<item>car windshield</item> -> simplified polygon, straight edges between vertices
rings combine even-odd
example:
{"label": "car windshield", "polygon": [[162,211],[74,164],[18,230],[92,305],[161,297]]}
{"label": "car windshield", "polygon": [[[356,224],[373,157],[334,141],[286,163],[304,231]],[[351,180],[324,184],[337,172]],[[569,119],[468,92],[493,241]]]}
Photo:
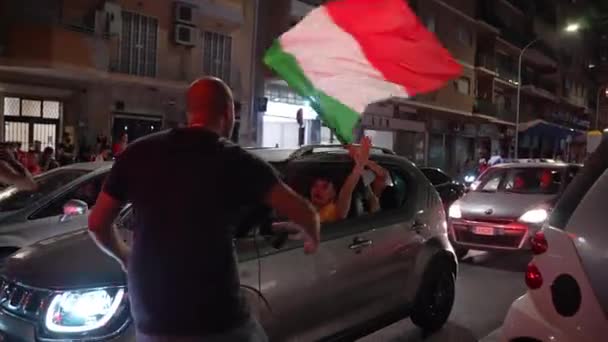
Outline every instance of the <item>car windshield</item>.
{"label": "car windshield", "polygon": [[0,192],[0,212],[12,211],[21,209],[48,195],[61,187],[90,172],[86,170],[64,169],[58,169],[41,175],[34,178],[39,187],[35,192],[30,191],[18,190],[15,186],[11,186],[1,191]]}
{"label": "car windshield", "polygon": [[475,189],[475,191],[482,192],[504,192],[528,194],[555,194],[560,191],[562,180],[562,171],[558,168],[534,167],[523,167],[517,168],[498,169],[490,170],[483,175],[479,181],[479,185]]}

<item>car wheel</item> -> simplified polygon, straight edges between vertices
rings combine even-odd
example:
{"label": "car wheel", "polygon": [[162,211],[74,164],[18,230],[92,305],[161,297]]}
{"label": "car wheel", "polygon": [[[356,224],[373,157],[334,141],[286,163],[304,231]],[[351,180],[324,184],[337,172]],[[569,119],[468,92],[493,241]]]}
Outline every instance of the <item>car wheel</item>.
{"label": "car wheel", "polygon": [[433,267],[426,273],[417,296],[415,302],[411,315],[411,319],[414,324],[426,332],[434,332],[440,329],[447,321],[453,307],[455,295],[455,275],[447,264],[442,262],[440,263],[434,263]]}
{"label": "car wheel", "polygon": [[456,247],[454,248],[458,261],[463,260],[470,250],[466,248]]}

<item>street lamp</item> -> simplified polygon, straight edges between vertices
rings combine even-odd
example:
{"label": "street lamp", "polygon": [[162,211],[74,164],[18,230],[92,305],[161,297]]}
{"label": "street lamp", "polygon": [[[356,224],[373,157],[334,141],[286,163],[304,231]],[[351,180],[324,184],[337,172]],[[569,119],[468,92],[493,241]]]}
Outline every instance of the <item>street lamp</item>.
{"label": "street lamp", "polygon": [[[597,93],[596,104],[596,119],[595,126],[596,130],[599,129],[599,117],[600,99],[600,95],[602,91],[604,89],[601,85],[598,89]],[[608,89],[605,90],[608,92]]]}
{"label": "street lamp", "polygon": [[536,38],[525,46],[521,51],[519,55],[518,62],[518,72],[517,95],[516,106],[515,139],[515,149],[514,153],[515,159],[518,159],[519,137],[520,113],[521,90],[522,76],[521,78],[522,68],[522,61],[524,54],[527,50],[529,48],[533,45],[541,40],[540,38]]}
{"label": "street lamp", "polygon": [[579,31],[580,29],[580,25],[577,23],[573,23],[566,26],[565,31],[569,33],[573,33]]}
{"label": "street lamp", "polygon": [[[519,137],[520,113],[521,90],[522,80],[521,78],[523,57],[526,51],[532,46],[541,40],[540,36],[527,44],[522,49],[519,55],[518,62],[518,71],[517,94],[516,106],[515,139],[515,152],[514,150],[515,159],[518,159]],[[564,28],[564,31],[568,33],[574,33],[580,31],[580,25],[577,23],[571,23]]]}

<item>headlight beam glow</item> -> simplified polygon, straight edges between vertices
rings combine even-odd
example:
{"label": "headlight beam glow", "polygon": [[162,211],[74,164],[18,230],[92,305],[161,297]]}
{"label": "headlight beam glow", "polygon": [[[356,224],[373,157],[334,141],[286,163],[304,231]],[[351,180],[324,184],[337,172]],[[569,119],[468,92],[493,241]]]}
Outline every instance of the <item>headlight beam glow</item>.
{"label": "headlight beam glow", "polygon": [[106,289],[87,290],[77,291],[66,291],[55,295],[52,300],[47,310],[45,317],[45,325],[48,330],[58,333],[78,333],[90,331],[98,329],[106,325],[115,314],[123,301],[125,293],[125,289],[119,288],[113,295]]}

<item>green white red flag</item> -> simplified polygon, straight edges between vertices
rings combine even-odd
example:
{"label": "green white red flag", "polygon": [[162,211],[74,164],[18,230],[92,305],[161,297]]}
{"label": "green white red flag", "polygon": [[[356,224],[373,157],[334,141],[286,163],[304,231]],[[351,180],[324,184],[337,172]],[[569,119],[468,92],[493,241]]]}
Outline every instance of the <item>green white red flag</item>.
{"label": "green white red flag", "polygon": [[266,53],[263,61],[302,96],[308,99],[325,124],[332,129],[342,143],[353,143],[354,131],[367,105],[394,97],[408,98],[417,94],[436,90],[461,73],[461,67],[442,46],[433,34],[426,29],[407,5],[405,0],[335,0],[315,9],[298,24],[280,37]]}

